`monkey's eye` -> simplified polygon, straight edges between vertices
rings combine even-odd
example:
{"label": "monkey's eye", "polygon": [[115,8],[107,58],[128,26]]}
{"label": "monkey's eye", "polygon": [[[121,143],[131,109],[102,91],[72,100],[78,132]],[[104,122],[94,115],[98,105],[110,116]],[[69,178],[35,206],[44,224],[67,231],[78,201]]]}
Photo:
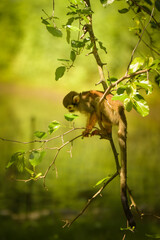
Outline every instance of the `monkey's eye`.
{"label": "monkey's eye", "polygon": [[69,112],[73,112],[74,110],[74,106],[72,105],[68,105],[67,108],[69,111]]}

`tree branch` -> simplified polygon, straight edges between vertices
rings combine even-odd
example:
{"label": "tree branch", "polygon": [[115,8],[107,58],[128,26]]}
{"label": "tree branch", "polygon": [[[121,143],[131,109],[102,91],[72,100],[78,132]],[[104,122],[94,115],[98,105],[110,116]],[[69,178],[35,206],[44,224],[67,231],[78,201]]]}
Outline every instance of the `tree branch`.
{"label": "tree branch", "polygon": [[104,189],[113,179],[119,175],[119,172],[116,172],[101,188],[90,198],[85,206],[82,210],[74,219],[70,221],[68,220],[64,220],[65,224],[64,224],[63,228],[67,226],[68,227],[69,227],[82,215],[93,201],[96,197],[100,195]]}
{"label": "tree branch", "polygon": [[[89,23],[84,26],[84,31],[89,33],[90,39],[93,46],[93,49],[92,54],[93,54],[98,66],[98,69],[100,77],[100,82],[98,84],[102,83],[101,84],[103,85],[104,91],[107,89],[107,82],[106,84],[103,68],[104,67],[102,66],[107,65],[101,61],[97,48],[96,43],[96,38],[94,34],[92,22],[92,15],[91,13],[88,17]],[[87,7],[91,7],[90,2],[90,0],[84,0],[85,3]]]}
{"label": "tree branch", "polygon": [[118,85],[118,84],[126,79],[132,78],[138,75],[149,72],[151,70],[149,69],[142,69],[144,70],[140,70],[134,73],[130,74],[128,74],[122,77],[116,81],[117,82],[111,83],[111,84],[106,90],[100,100],[100,103],[104,100],[107,94],[109,94],[109,93],[111,90],[113,88]]}

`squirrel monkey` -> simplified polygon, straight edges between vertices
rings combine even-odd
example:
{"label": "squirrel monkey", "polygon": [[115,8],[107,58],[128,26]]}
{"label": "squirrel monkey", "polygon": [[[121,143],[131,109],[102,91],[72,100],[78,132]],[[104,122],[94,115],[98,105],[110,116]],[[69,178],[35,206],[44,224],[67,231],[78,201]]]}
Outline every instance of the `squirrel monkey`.
{"label": "squirrel monkey", "polygon": [[[124,111],[124,106],[120,101],[116,100],[112,100],[112,94],[108,94],[100,104],[100,100],[104,93],[99,91],[93,90],[84,92],[79,93],[72,91],[70,92],[64,97],[63,102],[64,107],[68,109],[70,113],[71,112],[78,111],[87,115],[88,118],[85,131],[81,134],[85,137],[89,136],[89,134],[94,135],[99,135],[105,138],[111,139],[112,135],[112,125],[118,125],[118,134],[119,144],[121,152],[121,164],[120,175],[121,195],[121,199],[124,211],[127,219],[129,223],[130,227],[135,227],[136,225],[131,212],[129,208],[126,189],[127,187],[127,165],[126,167],[127,159],[127,148],[126,144],[127,132],[127,123]],[[98,121],[100,130],[91,131],[93,128]]]}

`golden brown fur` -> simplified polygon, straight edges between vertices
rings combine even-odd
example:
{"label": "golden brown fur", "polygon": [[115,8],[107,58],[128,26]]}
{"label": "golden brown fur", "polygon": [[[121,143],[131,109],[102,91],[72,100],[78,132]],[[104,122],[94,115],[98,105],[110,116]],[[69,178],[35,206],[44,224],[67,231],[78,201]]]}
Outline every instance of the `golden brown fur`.
{"label": "golden brown fur", "polygon": [[[100,100],[104,93],[99,91],[93,90],[85,92],[79,93],[73,91],[69,93],[64,97],[63,101],[63,105],[71,112],[78,111],[87,115],[88,118],[85,131],[83,131],[83,136],[89,136],[89,134],[93,135],[98,134],[107,138],[111,138],[113,124],[118,126],[118,136],[121,153],[121,168],[120,172],[121,192],[121,199],[125,214],[129,223],[131,227],[136,226],[131,212],[129,208],[126,190],[127,186],[126,181],[127,183],[127,169],[126,165],[127,161],[126,141],[127,135],[127,123],[126,119],[123,105],[120,101],[116,100],[112,100],[112,94],[107,95],[105,99],[100,103]],[[100,130],[96,130],[92,132],[93,128],[98,121],[98,125],[99,123]]]}

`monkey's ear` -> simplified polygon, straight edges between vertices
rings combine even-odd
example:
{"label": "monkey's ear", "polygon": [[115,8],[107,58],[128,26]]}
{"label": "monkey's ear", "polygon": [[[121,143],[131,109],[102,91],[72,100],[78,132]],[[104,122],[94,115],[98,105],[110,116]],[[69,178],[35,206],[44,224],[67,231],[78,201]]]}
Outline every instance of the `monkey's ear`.
{"label": "monkey's ear", "polygon": [[74,104],[78,104],[80,100],[80,96],[79,95],[75,95],[73,98],[73,102]]}

